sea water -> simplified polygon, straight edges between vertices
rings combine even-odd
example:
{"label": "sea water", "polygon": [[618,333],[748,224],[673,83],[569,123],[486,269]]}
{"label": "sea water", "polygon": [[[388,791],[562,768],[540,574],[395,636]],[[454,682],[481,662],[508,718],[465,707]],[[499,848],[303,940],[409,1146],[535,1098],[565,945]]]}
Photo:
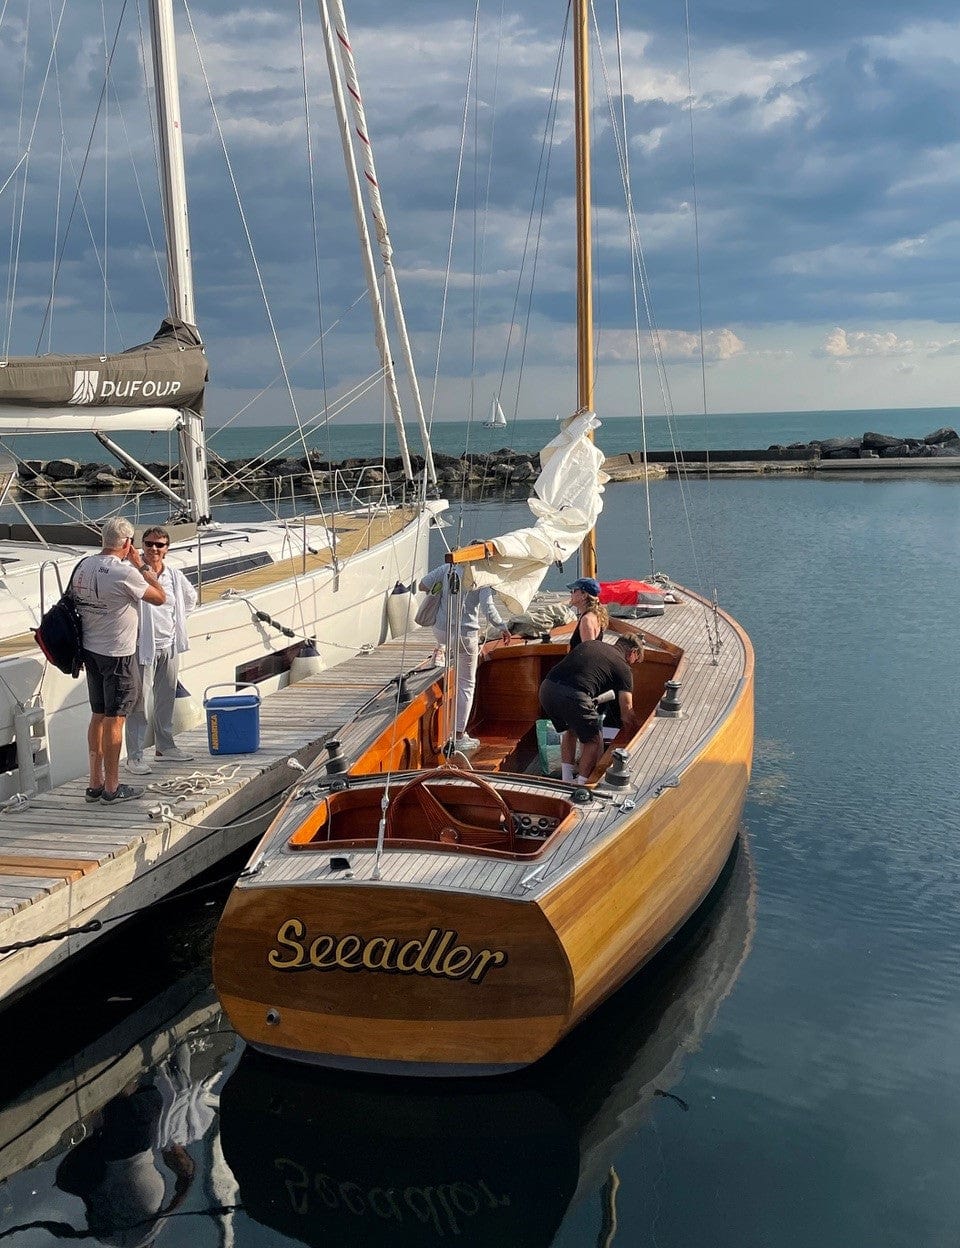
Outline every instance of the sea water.
{"label": "sea water", "polygon": [[[645,439],[649,450],[691,449],[757,449],[837,436],[858,436],[868,431],[920,438],[944,426],[960,428],[960,408],[932,408],[776,413],[685,415],[669,420],[655,415],[646,419],[646,431],[637,416],[603,415],[600,441],[607,455],[639,451]],[[398,454],[393,424],[332,424],[308,426],[305,432],[284,426],[238,426],[208,427],[209,448],[225,459],[261,456],[266,458],[301,457],[310,448],[333,460]],[[509,421],[506,429],[485,429],[480,421],[438,421],[433,424],[432,443],[436,451],[459,456],[466,451],[487,452],[508,446],[520,451],[535,452],[560,430],[557,419]],[[8,437],[1,444],[7,453],[25,459],[48,459],[64,456],[83,462],[106,462],[110,457],[92,435],[43,434]],[[176,435],[133,433],[115,437],[140,463],[176,461]],[[415,428],[407,432],[411,453],[423,452]]]}
{"label": "sea water", "polygon": [[[158,911],[6,1015],[0,1117],[0,1234],[12,1248],[45,1246],[95,1226],[88,1242],[187,1248],[316,1245],[655,1245],[659,1248],[908,1248],[955,1245],[960,1216],[960,812],[956,780],[960,717],[955,623],[960,615],[960,479],[911,477],[880,480],[768,478],[652,482],[653,566],[718,598],[748,629],[756,650],[757,744],[739,859],[711,906],[666,956],[576,1033],[555,1060],[499,1084],[410,1089],[394,1081],[344,1081],[246,1058],[209,996],[209,936],[222,891]],[[651,567],[644,488],[629,482],[608,488],[599,533],[601,576],[645,575]],[[123,1134],[133,1094],[153,1086],[180,1108],[188,1165],[158,1144],[165,1119],[132,1146]],[[515,502],[465,512],[463,526],[483,533],[527,518],[524,504]],[[121,1060],[112,1109],[85,1114],[88,1083]],[[185,1050],[169,1038],[181,1016],[198,1021]],[[52,1079],[66,1108],[52,1115],[40,1088]],[[171,994],[190,988],[194,1005],[177,1015]],[[97,1203],[108,1161],[114,1203]],[[571,568],[550,574],[551,588],[570,578]]]}

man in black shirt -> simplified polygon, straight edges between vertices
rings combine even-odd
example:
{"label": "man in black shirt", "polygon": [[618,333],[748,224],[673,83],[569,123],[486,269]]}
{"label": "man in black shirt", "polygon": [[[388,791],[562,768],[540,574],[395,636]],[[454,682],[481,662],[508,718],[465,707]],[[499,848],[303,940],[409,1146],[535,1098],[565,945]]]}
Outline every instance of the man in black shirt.
{"label": "man in black shirt", "polygon": [[603,748],[601,721],[596,704],[597,696],[611,690],[616,694],[624,727],[632,735],[640,726],[632,704],[633,680],[631,665],[643,659],[643,642],[636,634],[619,636],[614,646],[599,640],[584,641],[555,666],[539,688],[540,704],[561,735],[562,778],[573,783],[577,741],[581,742],[581,754],[576,783],[585,783],[596,766]]}

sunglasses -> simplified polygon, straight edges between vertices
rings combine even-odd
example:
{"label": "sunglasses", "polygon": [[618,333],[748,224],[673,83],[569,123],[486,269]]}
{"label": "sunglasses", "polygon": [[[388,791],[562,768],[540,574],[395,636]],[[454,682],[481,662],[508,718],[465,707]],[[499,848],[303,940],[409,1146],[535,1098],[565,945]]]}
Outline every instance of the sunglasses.
{"label": "sunglasses", "polygon": [[167,547],[168,543],[164,541],[150,541],[148,540],[144,542],[144,547],[158,548],[162,549]]}

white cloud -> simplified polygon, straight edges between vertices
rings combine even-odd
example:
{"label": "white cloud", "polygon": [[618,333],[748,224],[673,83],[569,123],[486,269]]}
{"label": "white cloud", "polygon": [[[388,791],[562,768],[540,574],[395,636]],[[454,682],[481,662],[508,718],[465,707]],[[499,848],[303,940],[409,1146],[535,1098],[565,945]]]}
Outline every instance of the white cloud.
{"label": "white cloud", "polygon": [[912,340],[899,338],[897,334],[891,331],[872,332],[868,331],[848,331],[840,327],[835,327],[825,338],[818,354],[839,360],[874,357],[903,355],[912,353],[916,349],[916,345]]}

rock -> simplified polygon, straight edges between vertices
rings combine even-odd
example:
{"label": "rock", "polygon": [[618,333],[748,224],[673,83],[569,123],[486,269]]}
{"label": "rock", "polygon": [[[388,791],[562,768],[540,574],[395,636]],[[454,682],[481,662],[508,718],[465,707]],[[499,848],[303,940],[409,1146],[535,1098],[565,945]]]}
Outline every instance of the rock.
{"label": "rock", "polygon": [[886,458],[891,458],[896,457],[900,458],[909,456],[912,450],[904,441],[895,446],[891,446],[881,449],[880,456]]}
{"label": "rock", "polygon": [[859,439],[850,437],[837,437],[823,440],[820,444],[821,453],[826,457],[837,457],[837,453],[843,453],[858,452],[861,444]]}
{"label": "rock", "polygon": [[18,463],[17,474],[19,479],[25,481],[32,481],[38,478],[42,472],[43,468],[43,461],[39,460],[25,460]]}
{"label": "rock", "polygon": [[44,475],[54,481],[75,479],[80,476],[81,469],[79,463],[73,460],[64,458],[48,461],[43,468]]}
{"label": "rock", "polygon": [[901,444],[902,438],[884,434],[872,432],[865,432],[861,439],[861,445],[863,449],[874,450],[882,450],[888,447]]}
{"label": "rock", "polygon": [[928,445],[936,445],[948,441],[958,439],[958,434],[954,429],[947,427],[943,427],[927,435],[923,438],[923,442]]}
{"label": "rock", "polygon": [[926,447],[926,455],[930,457],[955,457],[956,452],[948,447],[934,444]]}
{"label": "rock", "polygon": [[92,474],[86,475],[82,480],[86,488],[97,490],[116,490],[124,488],[127,483],[109,469],[102,469]]}

